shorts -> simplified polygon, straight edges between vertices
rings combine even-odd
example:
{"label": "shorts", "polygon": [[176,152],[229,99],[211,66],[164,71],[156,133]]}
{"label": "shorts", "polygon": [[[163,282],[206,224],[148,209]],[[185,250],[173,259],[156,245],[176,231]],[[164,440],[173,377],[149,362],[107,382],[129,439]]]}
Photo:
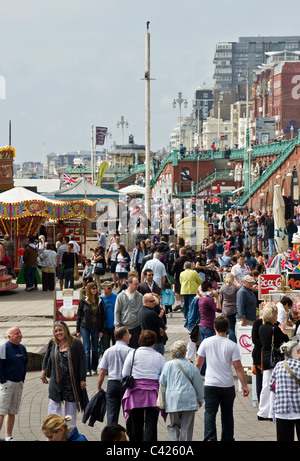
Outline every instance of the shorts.
{"label": "shorts", "polygon": [[110,266],[110,271],[111,273],[115,273],[116,272],[116,268],[117,264],[115,261],[111,261]]}
{"label": "shorts", "polygon": [[256,235],[252,236],[248,235],[248,238],[249,246],[254,245],[255,245],[256,241],[256,237],[257,239]]}
{"label": "shorts", "polygon": [[64,265],[63,264],[59,264],[59,266],[57,266],[56,273],[57,278],[60,280],[62,280],[64,278],[63,275],[63,269]]}
{"label": "shorts", "polygon": [[24,383],[22,382],[5,381],[7,382],[0,384],[0,415],[13,414],[18,414],[19,408],[20,406]]}
{"label": "shorts", "polygon": [[128,272],[118,272],[117,274],[119,279],[127,279],[128,277]]}

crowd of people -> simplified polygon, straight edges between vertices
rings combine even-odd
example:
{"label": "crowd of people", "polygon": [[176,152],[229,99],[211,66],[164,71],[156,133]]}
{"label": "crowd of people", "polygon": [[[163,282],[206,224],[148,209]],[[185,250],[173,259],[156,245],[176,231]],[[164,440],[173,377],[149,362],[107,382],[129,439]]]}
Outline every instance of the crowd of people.
{"label": "crowd of people", "polygon": [[[76,429],[76,418],[79,411],[103,421],[103,396],[105,396],[107,425],[102,437],[127,437],[131,441],[158,441],[157,427],[159,414],[166,420],[169,416],[168,432],[171,441],[187,441],[193,439],[195,412],[204,405],[204,440],[217,440],[216,415],[220,407],[222,428],[221,441],[234,441],[233,411],[235,396],[234,371],[241,383],[244,397],[250,395],[237,341],[239,327],[251,326],[253,346],[253,371],[256,375],[256,389],[259,406],[257,417],[259,421],[276,421],[277,440],[292,439],[293,422],[300,436],[299,399],[288,396],[280,387],[293,378],[282,364],[284,359],[300,379],[298,343],[291,341],[285,331],[287,317],[294,324],[296,333],[300,322],[299,311],[290,298],[284,296],[279,303],[261,301],[258,296],[258,277],[266,271],[276,255],[274,243],[274,220],[271,212],[254,214],[247,211],[231,209],[221,217],[212,214],[213,231],[197,252],[188,240],[172,238],[158,230],[154,234],[138,239],[132,252],[127,250],[118,231],[109,242],[103,232],[98,234],[98,243],[91,258],[87,260],[82,277],[83,295],[79,303],[76,326],[76,335],[72,336],[65,322],[54,322],[53,339],[49,342],[43,362],[41,377],[42,382],[49,385],[49,414],[41,429],[49,440],[84,440]],[[38,243],[30,239],[23,256],[26,290],[35,289],[34,268],[38,262],[48,261],[42,266],[43,289],[54,289],[52,284],[57,276],[61,287],[74,287],[74,274],[78,259],[78,250],[74,237],[59,236],[54,249],[42,237]],[[2,355],[0,372],[0,429],[5,414],[17,414],[18,403],[10,410],[7,396],[4,405],[3,386],[12,375],[14,357]],[[183,326],[190,332],[190,340],[168,343],[168,319],[180,311]],[[89,403],[86,388],[86,377],[98,374],[97,399]],[[18,374],[18,381],[23,381],[26,352],[22,349],[22,376]],[[297,232],[297,223],[289,223],[291,244],[293,232]],[[120,410],[125,415],[126,429],[119,425]],[[171,360],[165,358],[165,346],[170,346]],[[158,395],[164,394],[164,405],[158,405]],[[191,335],[197,326],[197,340]],[[14,344],[20,347],[20,334]],[[12,427],[7,433],[7,437],[12,437]],[[62,419],[63,406],[67,417]],[[105,272],[112,274],[103,280]],[[59,432],[59,439],[52,432]]]}

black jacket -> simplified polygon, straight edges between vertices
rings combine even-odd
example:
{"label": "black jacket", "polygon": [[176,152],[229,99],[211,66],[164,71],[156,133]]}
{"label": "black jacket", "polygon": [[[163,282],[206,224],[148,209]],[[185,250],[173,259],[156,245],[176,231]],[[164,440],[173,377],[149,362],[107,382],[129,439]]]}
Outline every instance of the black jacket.
{"label": "black jacket", "polygon": [[[81,299],[79,303],[77,315],[76,330],[79,334],[81,328],[92,328],[92,313],[91,306],[85,299]],[[103,300],[100,296],[99,301],[98,310],[97,323],[97,327],[99,330],[99,332],[104,332],[105,314],[105,305]]]}
{"label": "black jacket", "polygon": [[90,400],[85,409],[83,417],[82,422],[85,423],[89,420],[88,426],[93,427],[96,421],[103,422],[106,411],[106,394],[104,390],[101,390],[94,395]]}
{"label": "black jacket", "polygon": [[165,324],[163,320],[162,320],[154,309],[144,306],[140,309],[138,316],[139,323],[143,331],[144,330],[150,330],[154,331],[157,335],[157,343],[165,342],[164,341],[164,335],[160,333],[162,333],[161,328],[164,332]]}
{"label": "black jacket", "polygon": [[288,335],[284,334],[280,328],[278,322],[274,325],[268,322],[261,325],[259,329],[259,334],[262,344],[262,361],[263,361],[262,365],[264,370],[271,369],[270,365],[271,349],[273,330],[274,332],[274,347],[277,351],[283,343],[289,341]]}

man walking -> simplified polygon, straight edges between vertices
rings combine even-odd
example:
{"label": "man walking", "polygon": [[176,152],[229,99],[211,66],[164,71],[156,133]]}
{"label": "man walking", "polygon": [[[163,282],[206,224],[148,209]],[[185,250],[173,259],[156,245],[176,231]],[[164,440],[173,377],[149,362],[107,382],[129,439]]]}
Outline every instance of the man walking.
{"label": "man walking", "polygon": [[35,241],[34,237],[30,237],[28,246],[26,247],[23,255],[24,269],[24,277],[26,284],[26,291],[30,291],[34,290],[35,284],[35,273],[37,268],[38,248],[36,244],[35,246]]}
{"label": "man walking", "polygon": [[143,297],[137,290],[139,286],[139,281],[137,277],[129,277],[127,283],[128,281],[128,288],[119,293],[116,300],[115,307],[115,318],[114,322],[115,328],[122,326],[127,327],[131,336],[129,346],[134,348],[138,348],[138,340],[141,329],[138,319],[138,314],[143,305]]}
{"label": "man walking", "polygon": [[249,392],[239,350],[237,344],[229,339],[227,335],[229,324],[228,320],[225,316],[221,315],[214,320],[215,335],[206,339],[201,343],[197,353],[196,365],[200,372],[205,359],[207,365],[206,369],[204,391],[205,410],[204,421],[204,441],[217,441],[216,418],[219,406],[221,407],[221,420],[222,428],[221,441],[234,441],[234,427],[233,408],[235,397],[235,391],[234,378],[232,370],[232,364],[241,383],[243,390],[243,396],[247,397]]}
{"label": "man walking", "polygon": [[245,275],[242,280],[243,286],[238,290],[237,295],[237,302],[236,327],[241,326],[253,325],[253,324],[256,319],[257,300],[256,296],[252,290],[255,281],[253,277],[249,275]]}
{"label": "man walking", "polygon": [[165,265],[159,260],[160,256],[160,252],[155,252],[152,260],[147,261],[143,269],[141,276],[141,282],[143,282],[146,269],[150,268],[153,272],[153,278],[160,288],[162,289],[164,286],[167,273],[166,272]]}
{"label": "man walking", "polygon": [[154,280],[154,275],[152,269],[149,268],[144,271],[145,281],[139,284],[139,286],[138,291],[143,295],[154,292],[155,293],[159,296],[161,296],[161,289],[158,285]]}
{"label": "man walking", "polygon": [[122,368],[128,353],[132,350],[129,346],[130,336],[128,329],[125,327],[120,327],[115,330],[115,344],[105,351],[98,367],[100,371],[99,374],[97,386],[98,386],[98,391],[101,391],[104,379],[107,373],[108,377],[106,395],[107,424],[118,424],[118,421],[122,398],[126,389],[121,383],[122,375]]}
{"label": "man walking", "polygon": [[164,321],[162,319],[154,309],[155,307],[155,299],[152,293],[148,293],[143,296],[143,306],[140,310],[138,316],[139,322],[142,330],[151,330],[155,332],[157,336],[157,342],[154,346],[155,350],[163,355],[164,355],[164,332],[167,328]]}
{"label": "man walking", "polygon": [[12,434],[15,421],[15,416],[18,412],[20,406],[28,359],[26,348],[21,344],[22,336],[20,329],[17,327],[11,327],[7,333],[8,341],[0,346],[0,429],[1,431],[5,415],[6,417],[5,430],[5,440],[10,441],[14,440]]}

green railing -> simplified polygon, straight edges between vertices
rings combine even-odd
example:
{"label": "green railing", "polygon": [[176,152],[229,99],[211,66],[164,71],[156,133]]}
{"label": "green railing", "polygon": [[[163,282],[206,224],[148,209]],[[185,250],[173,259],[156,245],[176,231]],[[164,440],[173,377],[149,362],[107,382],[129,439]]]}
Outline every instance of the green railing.
{"label": "green railing", "polygon": [[196,184],[195,188],[198,192],[204,189],[208,186],[214,183],[215,181],[220,180],[229,179],[233,175],[232,174],[231,170],[217,170],[215,169],[213,173],[208,175],[202,179]]}
{"label": "green railing", "polygon": [[247,201],[253,194],[253,193],[257,191],[272,174],[280,167],[289,156],[297,145],[300,144],[300,131],[298,136],[291,140],[287,143],[285,148],[283,149],[281,153],[276,159],[263,173],[257,181],[251,185],[250,190],[244,192],[244,193],[239,200],[235,201],[235,205],[244,205]]}

